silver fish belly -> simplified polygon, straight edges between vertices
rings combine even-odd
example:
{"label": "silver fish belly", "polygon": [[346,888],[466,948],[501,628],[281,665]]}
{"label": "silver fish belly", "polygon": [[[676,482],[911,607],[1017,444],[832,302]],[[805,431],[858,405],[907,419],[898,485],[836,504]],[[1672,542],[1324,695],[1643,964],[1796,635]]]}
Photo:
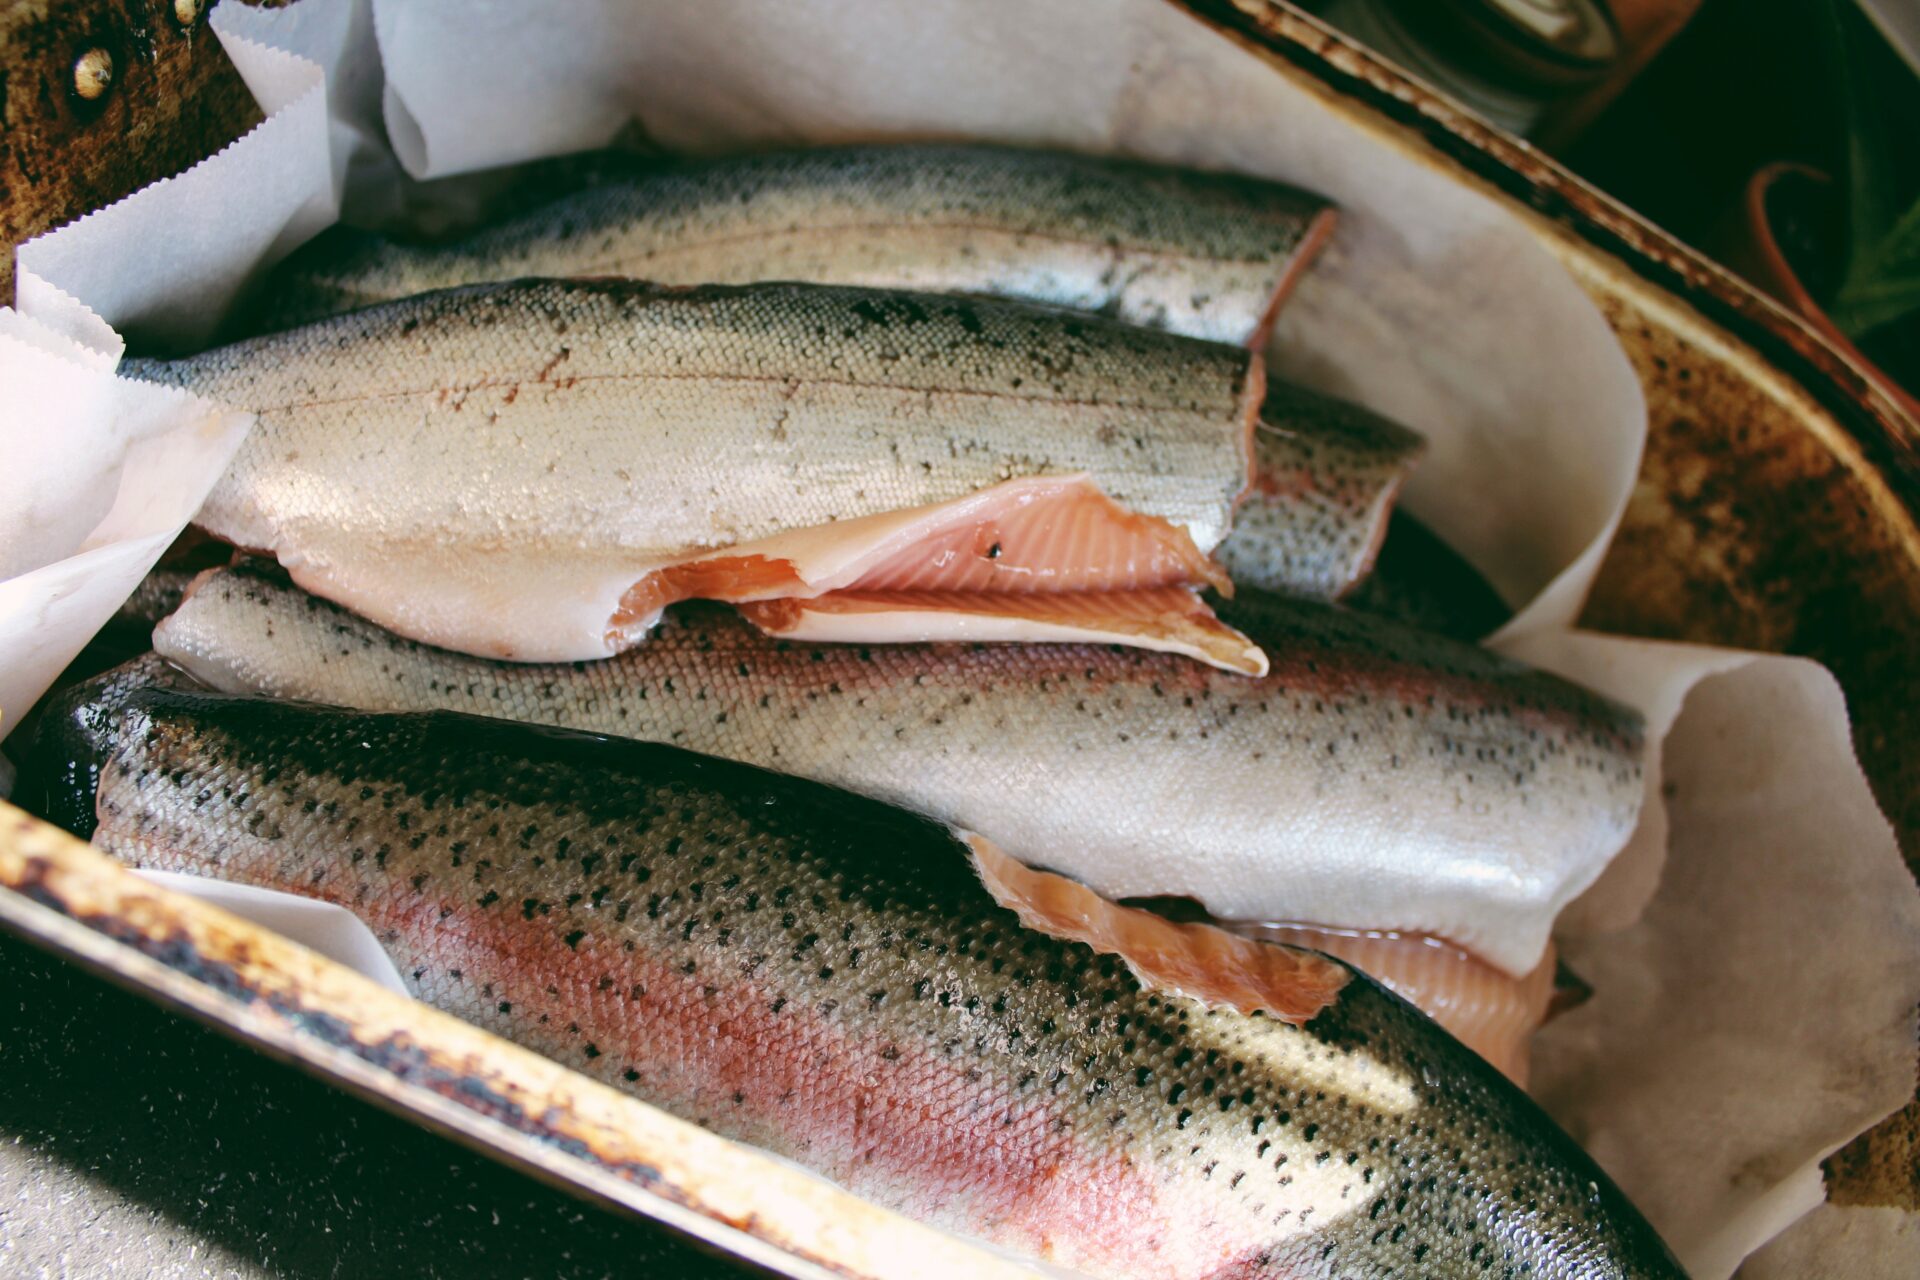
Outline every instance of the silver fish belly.
{"label": "silver fish belly", "polygon": [[671,600],[701,595],[761,606],[755,621],[790,634],[871,638],[1098,638],[1172,649],[1240,670],[1259,671],[1265,659],[1197,602],[1196,588],[1225,579],[1210,559],[1250,478],[1249,434],[1265,381],[1258,355],[1081,315],[978,299],[788,284],[677,290],[624,281],[531,281],[430,294],[172,362],[131,362],[123,371],[257,411],[260,422],[197,517],[203,528],[240,546],[273,552],[301,583],[403,633],[454,649],[521,661],[600,658],[638,640]]}

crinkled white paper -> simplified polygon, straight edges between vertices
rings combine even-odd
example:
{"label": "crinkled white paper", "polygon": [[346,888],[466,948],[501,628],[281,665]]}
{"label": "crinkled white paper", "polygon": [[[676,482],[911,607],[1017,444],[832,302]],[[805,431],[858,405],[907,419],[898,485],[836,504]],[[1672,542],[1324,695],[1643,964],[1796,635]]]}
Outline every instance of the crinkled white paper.
{"label": "crinkled white paper", "polygon": [[[220,8],[215,26],[272,118],[211,162],[21,249],[21,309],[75,347],[62,376],[108,405],[98,361],[118,356],[113,326],[160,345],[198,342],[250,276],[330,217],[344,189],[350,217],[387,223],[412,204],[397,171],[435,178],[604,144],[634,125],[669,148],[696,150],[857,139],[973,137],[1121,153],[1290,180],[1334,196],[1346,212],[1334,243],[1282,313],[1272,357],[1280,374],[1367,403],[1424,431],[1433,445],[1406,502],[1523,607],[1494,643],[1641,706],[1658,742],[1645,820],[1631,848],[1562,920],[1566,955],[1599,994],[1545,1032],[1535,1056],[1537,1092],[1661,1226],[1699,1280],[1718,1280],[1821,1199],[1817,1160],[1910,1096],[1920,978],[1920,899],[1853,760],[1838,688],[1809,662],[1569,633],[1635,478],[1645,427],[1638,383],[1598,312],[1524,227],[1492,201],[1342,121],[1310,91],[1161,0],[835,0],[474,4],[459,0],[305,0],[290,11]],[[59,584],[0,583],[0,706],[16,708],[51,654],[78,646],[137,578],[171,526],[155,510],[148,535],[56,550]],[[16,479],[23,491],[69,494],[70,504],[37,503],[34,528],[73,530],[122,503],[105,497],[77,458],[46,456],[48,484]],[[1899,1231],[1835,1230],[1819,1215],[1769,1248],[1754,1274],[1786,1275],[1782,1261],[1893,1238]],[[363,967],[369,935],[342,911],[306,909],[298,926],[306,942]],[[222,462],[207,451],[172,490],[197,501]],[[34,636],[6,626],[31,605],[45,616]],[[27,356],[0,320],[0,361]],[[0,550],[19,534],[13,512],[0,507]],[[124,458],[139,433],[101,436]]]}
{"label": "crinkled white paper", "polygon": [[341,163],[331,147],[327,81],[345,61],[364,66],[372,54],[370,16],[358,13],[364,35],[352,42],[354,6],[299,5],[300,53],[227,33],[237,7],[224,6],[215,24],[232,59],[270,117],[250,134],[185,174],[159,181],[110,206],[20,247],[16,254],[16,308],[0,310],[0,459],[0,725],[3,737],[121,603],[189,520],[251,425],[252,417],[175,391],[113,376],[128,336],[158,347],[188,348],[205,339],[247,281],[338,216]]}
{"label": "crinkled white paper", "polygon": [[139,876],[161,887],[186,894],[240,916],[351,967],[390,990],[403,995],[411,994],[394,963],[370,931],[349,913],[334,905],[289,894],[182,873],[140,869]]}
{"label": "crinkled white paper", "polygon": [[118,356],[74,340],[66,331],[9,309],[0,309],[0,386],[7,388],[0,420],[0,606],[0,736],[6,733],[133,589],[191,516],[253,421],[252,414],[232,411],[178,391],[118,379],[110,372]]}
{"label": "crinkled white paper", "polygon": [[1920,1215],[1889,1208],[1841,1207],[1822,1205],[1761,1249],[1741,1270],[1742,1280],[1809,1280],[1813,1278],[1843,1278],[1847,1280],[1909,1280],[1920,1274]]}

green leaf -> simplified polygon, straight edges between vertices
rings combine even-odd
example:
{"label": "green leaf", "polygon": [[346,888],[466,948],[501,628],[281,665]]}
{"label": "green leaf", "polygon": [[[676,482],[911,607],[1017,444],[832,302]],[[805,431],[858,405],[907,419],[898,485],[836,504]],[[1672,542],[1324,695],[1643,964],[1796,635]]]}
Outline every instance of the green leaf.
{"label": "green leaf", "polygon": [[1877,34],[1859,30],[1864,20],[1854,0],[1828,0],[1822,7],[1826,21],[1827,50],[1844,105],[1850,256],[1857,258],[1863,247],[1877,242],[1897,216],[1890,175],[1880,160],[1885,153],[1881,134],[1884,126],[1866,70],[1866,43]]}
{"label": "green leaf", "polygon": [[1846,266],[1836,296],[1829,302],[1829,314],[1843,331],[1855,338],[1920,306],[1920,203],[1906,162],[1912,150],[1911,125],[1896,104],[1912,102],[1912,70],[1893,53],[1854,0],[1828,0],[1824,6],[1827,48],[1845,104],[1848,242]]}
{"label": "green leaf", "polygon": [[1846,277],[1829,311],[1833,319],[1850,337],[1858,338],[1872,329],[1920,307],[1920,202],[1916,202],[1875,244],[1854,256]]}

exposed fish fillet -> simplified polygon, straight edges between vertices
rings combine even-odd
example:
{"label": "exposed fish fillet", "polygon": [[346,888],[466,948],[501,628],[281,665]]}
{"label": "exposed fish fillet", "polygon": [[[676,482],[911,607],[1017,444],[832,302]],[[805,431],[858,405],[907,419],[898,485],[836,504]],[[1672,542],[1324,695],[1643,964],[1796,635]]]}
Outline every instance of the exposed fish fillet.
{"label": "exposed fish fillet", "polygon": [[1260,1013],[1301,1026],[1335,1002],[1351,974],[1313,951],[1252,941],[1208,922],[1178,923],[1138,908],[1113,903],[1068,878],[1024,866],[977,834],[964,836],[984,883],[1000,905],[1014,911],[1024,925],[1054,937],[1088,945],[1097,953],[1119,956],[1145,987],[1180,995],[1210,1007],[1228,1007],[1243,1013]]}
{"label": "exposed fish fillet", "polygon": [[1025,867],[978,836],[967,836],[986,884],[1001,904],[1015,910],[1026,925],[1121,956],[1144,984],[1208,1003],[1304,1023],[1334,1000],[1346,970],[1312,958],[1317,954],[1333,957],[1368,975],[1421,1010],[1522,1088],[1527,1080],[1531,1036],[1547,1018],[1556,993],[1556,959],[1551,945],[1541,963],[1523,978],[1514,978],[1441,939],[1395,933],[1214,921],[1186,899],[1115,904],[1070,879]]}
{"label": "exposed fish fillet", "polygon": [[[206,529],[240,546],[273,552],[300,583],[414,639],[520,662],[603,657],[637,638],[662,603],[696,589],[752,598],[833,591],[937,534],[969,537],[1003,516],[1024,527],[1019,555],[1057,587],[1142,584],[1184,565],[1185,584],[1218,580],[1205,556],[1223,537],[1252,472],[1250,433],[1265,381],[1257,355],[1085,316],[982,300],[788,284],[676,290],[623,281],[528,281],[418,297],[175,362],[129,362],[126,373],[185,386],[260,413],[260,422],[197,517]],[[1044,515],[1065,510],[1085,545],[1051,540]]]}
{"label": "exposed fish fillet", "polygon": [[411,247],[343,229],[321,236],[285,263],[265,289],[258,323],[279,328],[355,307],[452,286],[527,276],[630,276],[686,285],[788,280],[983,294],[1090,310],[1204,339],[1262,348],[1283,299],[1330,235],[1336,215],[1323,201],[1279,184],[1103,158],[978,145],[926,144],[819,149],[680,164],[583,191],[455,244]]}
{"label": "exposed fish fillet", "polygon": [[741,613],[762,630],[781,639],[846,643],[917,643],[942,641],[1052,643],[1113,643],[1197,659],[1227,671],[1256,676],[1266,674],[1267,658],[1256,643],[1219,621],[1196,594],[1180,586],[1122,592],[985,596],[956,593],[839,591],[813,599],[786,599],[742,605]]}
{"label": "exposed fish fillet", "polygon": [[1128,512],[1100,493],[1085,477],[1011,481],[980,496],[963,519],[926,532],[895,551],[846,571],[854,576],[835,583],[836,590],[1024,594],[1090,591],[1117,592],[1179,584],[1203,584],[1231,591],[1225,575],[1193,545],[1191,538],[1162,519]]}
{"label": "exposed fish fillet", "polygon": [[586,667],[501,665],[420,647],[293,590],[268,566],[211,574],[155,633],[155,648],[214,687],[376,709],[456,709],[668,742],[814,777],[901,803],[979,832],[1022,860],[1068,874],[1109,897],[1190,896],[1220,919],[1310,921],[1330,928],[1401,931],[1444,938],[1518,977],[1539,965],[1557,912],[1597,877],[1634,829],[1642,794],[1640,721],[1630,709],[1482,650],[1321,604],[1242,594],[1222,610],[1270,656],[1272,668],[1257,680],[1211,670],[1176,656],[1090,645],[872,647],[773,641],[726,611],[682,605],[643,647]]}
{"label": "exposed fish fillet", "polygon": [[[609,647],[623,648],[654,626],[664,606],[695,597],[742,603],[749,618],[772,633],[802,638],[831,628],[854,640],[1027,639],[1107,640],[1181,652],[1240,671],[1265,668],[1256,646],[1219,622],[1186,584],[1230,585],[1185,532],[1164,520],[1127,512],[1081,477],[1018,479],[936,507],[874,516],[782,534],[654,571],[629,588],[609,624]],[[895,624],[881,614],[910,613]]]}
{"label": "exposed fish fillet", "polygon": [[1538,966],[1518,979],[1473,956],[1470,952],[1435,938],[1394,933],[1316,929],[1310,926],[1227,924],[1221,926],[1240,935],[1320,951],[1351,964],[1434,1018],[1454,1036],[1524,1088],[1527,1081],[1531,1038],[1546,1018],[1555,992],[1556,958],[1551,944]]}
{"label": "exposed fish fillet", "polygon": [[[93,799],[101,847],[144,866],[213,875],[330,900],[363,916],[420,998],[719,1132],[792,1158],[882,1204],[1069,1268],[1112,1280],[1332,1280],[1336,1277],[1519,1274],[1674,1280],[1680,1273],[1649,1226],[1593,1163],[1511,1084],[1373,981],[1350,975],[1304,1026],[1198,1002],[1144,985],[1118,956],[1026,927],[982,885],[969,849],[941,824],[828,787],[666,747],[453,715],[370,716],[329,708],[148,691],[118,701],[85,691],[54,710],[44,745],[67,807]],[[1301,972],[1344,972],[1334,960],[1301,956]]]}

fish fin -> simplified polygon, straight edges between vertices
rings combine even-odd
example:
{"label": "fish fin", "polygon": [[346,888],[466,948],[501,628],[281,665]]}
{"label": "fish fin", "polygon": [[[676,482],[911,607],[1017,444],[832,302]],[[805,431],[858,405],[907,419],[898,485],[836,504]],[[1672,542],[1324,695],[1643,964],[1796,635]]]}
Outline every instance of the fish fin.
{"label": "fish fin", "polygon": [[999,904],[1015,912],[1024,925],[1054,937],[1085,943],[1097,952],[1119,956],[1144,986],[1245,1013],[1259,1012],[1294,1025],[1304,1024],[1333,1003],[1353,976],[1345,966],[1314,951],[1241,937],[1206,923],[1174,923],[1150,912],[1114,903],[1075,881],[1024,866],[978,834],[962,833],[984,884]]}
{"label": "fish fin", "polygon": [[768,634],[784,639],[857,643],[978,642],[1107,643],[1185,655],[1222,669],[1258,677],[1266,674],[1269,662],[1263,650],[1246,636],[1219,620],[1192,590],[1178,586],[1126,592],[997,595],[944,592],[835,592],[811,599],[785,599],[740,605],[747,619]]}
{"label": "fish fin", "polygon": [[1427,443],[1419,434],[1364,407],[1282,382],[1273,382],[1265,395],[1252,443],[1253,479],[1236,504],[1234,528],[1216,553],[1234,578],[1245,585],[1336,600],[1355,588],[1371,571],[1387,532],[1389,519],[1407,476],[1425,453]]}

